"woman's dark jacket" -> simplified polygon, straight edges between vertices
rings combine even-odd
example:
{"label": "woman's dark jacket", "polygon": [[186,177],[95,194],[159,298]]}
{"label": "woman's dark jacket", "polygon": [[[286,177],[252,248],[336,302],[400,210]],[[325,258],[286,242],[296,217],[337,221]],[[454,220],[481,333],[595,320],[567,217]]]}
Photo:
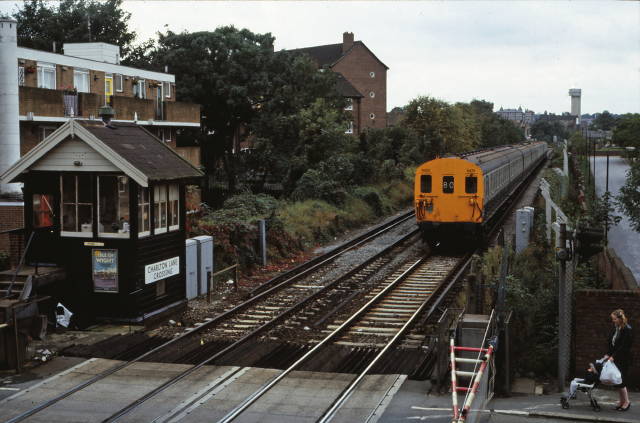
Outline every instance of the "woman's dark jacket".
{"label": "woman's dark jacket", "polygon": [[615,362],[618,367],[623,366],[628,366],[631,362],[631,358],[632,330],[631,326],[627,324],[621,329],[614,345],[612,342],[615,331],[615,327],[609,336],[608,341],[608,355],[613,357]]}

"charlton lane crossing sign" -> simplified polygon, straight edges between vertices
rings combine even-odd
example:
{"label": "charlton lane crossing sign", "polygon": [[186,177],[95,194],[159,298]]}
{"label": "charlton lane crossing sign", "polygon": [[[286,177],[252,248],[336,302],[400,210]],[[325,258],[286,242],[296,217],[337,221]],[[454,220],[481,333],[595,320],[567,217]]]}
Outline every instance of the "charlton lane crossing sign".
{"label": "charlton lane crossing sign", "polygon": [[179,274],[179,256],[177,256],[172,258],[148,265],[145,266],[145,284],[147,284]]}

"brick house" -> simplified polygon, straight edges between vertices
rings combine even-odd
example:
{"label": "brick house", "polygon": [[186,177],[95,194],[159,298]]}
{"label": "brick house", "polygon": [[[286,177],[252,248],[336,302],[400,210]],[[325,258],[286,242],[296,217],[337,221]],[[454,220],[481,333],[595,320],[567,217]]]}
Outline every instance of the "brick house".
{"label": "brick house", "polygon": [[387,124],[387,72],[389,68],[361,41],[354,41],[354,34],[350,32],[344,32],[342,43],[295,49],[290,51],[305,53],[321,68],[330,69],[339,74],[338,90],[351,104],[346,108],[352,111],[353,119],[351,126],[347,129],[347,133],[359,134],[368,128],[385,128]]}

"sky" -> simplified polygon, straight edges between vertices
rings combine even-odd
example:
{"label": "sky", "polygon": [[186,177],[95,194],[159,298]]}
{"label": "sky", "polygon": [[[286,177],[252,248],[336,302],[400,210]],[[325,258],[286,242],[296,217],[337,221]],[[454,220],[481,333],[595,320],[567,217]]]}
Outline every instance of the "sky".
{"label": "sky", "polygon": [[[613,113],[640,113],[640,2],[578,1],[382,1],[238,1],[124,1],[123,8],[131,13],[130,27],[138,34],[138,43],[155,37],[156,32],[169,29],[175,32],[212,30],[220,26],[231,25],[258,33],[272,33],[277,50],[341,43],[343,31],[353,32],[389,69],[387,76],[387,109],[405,105],[418,96],[430,96],[452,103],[477,99],[494,102],[494,110],[521,107],[539,113],[562,113],[570,110],[569,88],[582,88],[582,113],[595,113],[607,110]],[[15,1],[0,0],[0,12],[13,10]]]}

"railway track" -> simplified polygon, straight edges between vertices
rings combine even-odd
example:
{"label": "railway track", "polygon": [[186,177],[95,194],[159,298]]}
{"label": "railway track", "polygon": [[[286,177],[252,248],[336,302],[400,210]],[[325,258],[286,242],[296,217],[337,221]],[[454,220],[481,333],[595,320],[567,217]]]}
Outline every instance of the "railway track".
{"label": "railway track", "polygon": [[[417,233],[414,229],[391,245],[381,250],[346,274],[331,281],[331,265],[348,251],[365,245],[413,218],[413,212],[408,212],[362,235],[313,260],[313,263],[300,266],[266,283],[269,288],[253,292],[253,296],[247,301],[197,325],[188,329],[180,335],[128,361],[115,366],[20,414],[6,421],[6,423],[16,423],[24,420],[33,415],[135,363],[143,360],[179,361],[189,356],[192,362],[194,357],[193,347],[203,343],[205,338],[215,341],[223,337],[227,339],[231,338],[232,343],[213,344],[218,351],[212,356],[193,367],[192,371],[222,356],[275,325],[348,278],[370,265],[375,266],[374,262],[383,263],[379,258],[387,252]],[[190,374],[190,372],[179,376],[134,402],[105,421],[114,421],[136,408],[149,398]],[[329,278],[312,277],[305,279],[314,272],[321,272]],[[176,360],[175,355],[171,348],[180,351]],[[252,307],[253,311],[246,311]]]}
{"label": "railway track", "polygon": [[[370,336],[384,338],[383,343],[378,338],[374,344],[381,349],[368,362],[365,367],[330,405],[317,421],[322,422],[328,421],[333,417],[364,378],[376,366],[381,365],[384,359],[417,321],[433,313],[451,288],[458,280],[470,261],[471,254],[461,258],[442,257],[438,256],[424,258],[414,263],[407,264],[382,285],[375,293],[371,293],[369,301],[343,321],[293,364],[258,390],[249,396],[221,419],[217,423],[229,423],[248,410],[252,405],[284,379],[293,371],[312,360],[321,349],[332,344],[344,343],[361,345],[359,343],[371,344]],[[407,299],[407,295],[415,295],[416,301]]]}

